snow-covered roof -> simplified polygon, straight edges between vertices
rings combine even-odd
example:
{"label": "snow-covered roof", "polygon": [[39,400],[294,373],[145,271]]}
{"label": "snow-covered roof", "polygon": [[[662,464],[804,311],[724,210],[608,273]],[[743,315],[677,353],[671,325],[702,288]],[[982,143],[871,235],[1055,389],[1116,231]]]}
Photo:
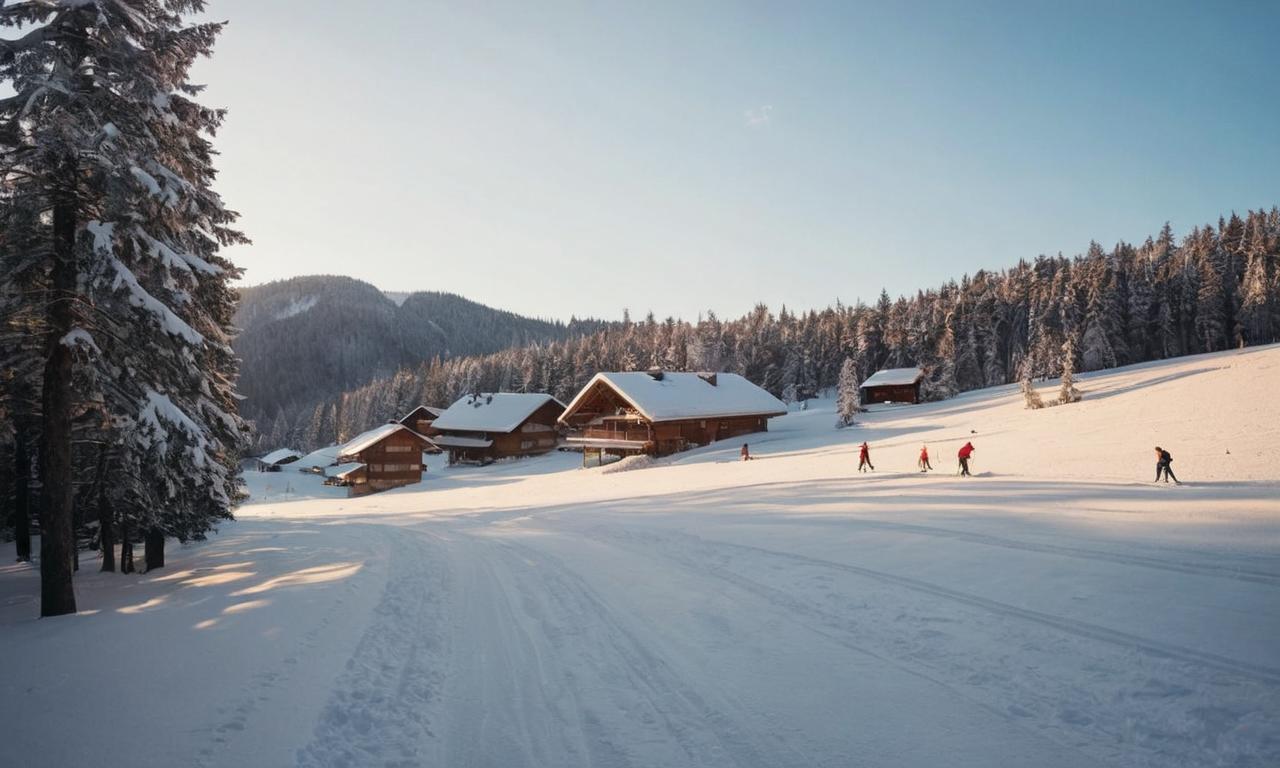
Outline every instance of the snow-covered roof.
{"label": "snow-covered roof", "polygon": [[548,394],[522,393],[482,393],[478,395],[468,395],[460,399],[443,412],[433,423],[433,428],[444,431],[485,432],[507,433],[515,430],[535,412],[549,402],[554,402],[563,409],[564,405]]}
{"label": "snow-covered roof", "polygon": [[872,386],[899,386],[916,384],[924,375],[921,368],[896,368],[894,369],[886,369],[878,371],[861,384],[861,388]]}
{"label": "snow-covered roof", "polygon": [[301,454],[295,450],[282,448],[271,452],[261,457],[260,461],[265,464],[272,465],[291,460],[300,458]]}
{"label": "snow-covered roof", "polygon": [[431,440],[396,422],[385,424],[356,436],[338,449],[338,456],[348,456],[356,454],[371,447],[391,435],[401,430],[408,432],[429,445]]}
{"label": "snow-covered roof", "polygon": [[308,454],[295,463],[298,469],[311,469],[331,466],[337,461],[338,453],[340,446],[335,445],[319,449]]}
{"label": "snow-covered roof", "polygon": [[445,448],[485,448],[490,447],[493,443],[492,439],[487,439],[468,437],[457,435],[441,435],[436,437],[433,441],[438,445]]}
{"label": "snow-covered roof", "polygon": [[423,412],[422,417],[438,418],[444,411],[444,409],[423,405],[416,407],[400,419],[402,423],[419,412]]}
{"label": "snow-covered roof", "polygon": [[366,465],[362,463],[348,463],[328,468],[325,473],[326,477],[337,479],[343,479],[356,472],[365,468]]}
{"label": "snow-covered roof", "polygon": [[663,372],[660,380],[647,372],[605,372],[597,374],[571,402],[561,420],[573,412],[597,382],[603,382],[612,388],[649,421],[656,422],[690,419],[758,415],[779,415],[787,412],[787,407],[773,395],[739,375],[730,373]]}

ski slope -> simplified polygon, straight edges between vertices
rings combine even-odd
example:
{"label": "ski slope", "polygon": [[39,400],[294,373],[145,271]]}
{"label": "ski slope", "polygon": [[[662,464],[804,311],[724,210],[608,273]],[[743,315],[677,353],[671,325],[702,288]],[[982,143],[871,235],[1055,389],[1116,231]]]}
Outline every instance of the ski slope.
{"label": "ski slope", "polygon": [[[1280,467],[1280,345],[1168,361],[1080,377],[1081,403],[1038,411],[1024,411],[1016,386],[978,391],[935,405],[875,408],[850,429],[837,431],[829,400],[772,421],[770,433],[750,438],[754,462],[738,462],[739,441],[699,449],[631,472],[586,469],[568,452],[480,468],[431,468],[422,486],[352,500],[299,473],[248,474],[251,503],[207,542],[174,548],[167,569],[135,577],[96,574],[89,559],[76,585],[82,614],[37,621],[38,580],[30,565],[0,567],[0,722],[6,723],[3,754],[25,766],[79,766],[113,754],[136,766],[1280,766]],[[1171,451],[1182,486],[1152,484],[1156,443]],[[955,452],[968,439],[976,446],[973,479],[955,476]],[[869,441],[876,472],[856,473],[856,444]],[[921,475],[914,462],[926,443],[937,471]]]}

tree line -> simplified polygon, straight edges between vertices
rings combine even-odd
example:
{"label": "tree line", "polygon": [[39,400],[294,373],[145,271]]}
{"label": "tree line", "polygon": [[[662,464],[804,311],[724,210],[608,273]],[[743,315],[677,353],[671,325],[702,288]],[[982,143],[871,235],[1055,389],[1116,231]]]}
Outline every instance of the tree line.
{"label": "tree line", "polygon": [[103,570],[115,570],[115,542],[120,544],[122,571],[133,570],[133,545],[144,542],[147,568],[163,566],[165,537],[200,538],[219,520],[228,519],[238,494],[237,453],[247,442],[248,427],[238,414],[235,388],[238,364],[231,347],[237,267],[219,253],[224,246],[247,242],[212,186],[216,174],[212,139],[225,115],[198,102],[201,87],[188,81],[192,63],[209,53],[223,25],[183,21],[204,9],[201,0],[131,0],[127,2],[26,2],[0,3],[0,28],[15,34],[0,40],[0,81],[11,95],[0,100],[0,500],[20,558],[30,558],[33,522],[40,531],[41,615],[50,616],[76,611],[73,575],[85,544],[100,551]]}
{"label": "tree line", "polygon": [[483,356],[432,359],[323,402],[293,421],[280,417],[259,427],[262,447],[296,446],[311,449],[345,439],[422,404],[443,406],[472,391],[547,392],[566,402],[598,371],[661,368],[669,370],[722,370],[738,373],[786,400],[800,399],[837,384],[846,359],[859,381],[882,368],[919,366],[925,370],[924,393],[928,399],[945,398],[966,390],[1055,375],[1065,367],[1085,371],[1276,341],[1280,333],[1280,207],[1226,217],[1194,229],[1178,242],[1169,224],[1139,245],[1121,242],[1109,250],[1095,242],[1077,257],[1043,256],[1000,271],[982,271],[908,297],[891,298],[883,291],[876,303],[834,306],[800,313],[760,305],[741,318],[723,321],[711,312],[693,322],[649,316],[636,323],[629,318],[572,339],[513,348]]}

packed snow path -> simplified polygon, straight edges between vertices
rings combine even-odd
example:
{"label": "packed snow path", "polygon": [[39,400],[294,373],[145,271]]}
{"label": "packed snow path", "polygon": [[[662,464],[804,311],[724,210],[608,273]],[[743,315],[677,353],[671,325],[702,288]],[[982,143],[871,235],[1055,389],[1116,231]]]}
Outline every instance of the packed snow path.
{"label": "packed snow path", "polygon": [[[578,469],[573,454],[430,474],[424,486],[357,500],[322,498],[306,477],[250,476],[258,500],[208,542],[176,550],[170,567],[145,577],[85,574],[78,587],[85,615],[33,622],[34,573],[12,565],[0,577],[0,635],[9,649],[0,672],[0,721],[10,725],[7,753],[32,766],[84,764],[110,744],[150,744],[130,764],[230,766],[1275,766],[1280,762],[1280,476],[1268,453],[1280,442],[1280,347],[1137,367],[1081,379],[1085,402],[1039,412],[1024,411],[1014,387],[989,390],[935,405],[873,411],[854,429],[836,433],[829,403],[773,421],[773,432],[750,439],[758,461],[735,462],[738,443],[701,449],[651,468],[622,473]],[[1183,487],[1150,485],[1155,442],[1172,449]],[[978,447],[975,479],[954,476],[954,450],[967,439]],[[858,476],[854,444],[868,439],[878,472]],[[912,470],[921,443],[929,443],[937,473]],[[74,725],[69,737],[47,737],[53,720]]]}

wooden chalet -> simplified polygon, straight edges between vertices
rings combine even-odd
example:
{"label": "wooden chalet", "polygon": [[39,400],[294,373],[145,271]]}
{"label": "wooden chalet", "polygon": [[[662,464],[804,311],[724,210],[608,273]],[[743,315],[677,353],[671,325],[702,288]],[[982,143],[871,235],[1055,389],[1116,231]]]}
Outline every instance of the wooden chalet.
{"label": "wooden chalet", "polygon": [[479,393],[461,398],[436,418],[432,425],[437,434],[430,439],[449,453],[449,463],[470,462],[485,464],[501,458],[540,454],[553,450],[559,446],[558,418],[566,407],[548,394],[516,393]]}
{"label": "wooden chalet", "polygon": [[880,370],[861,384],[861,399],[864,404],[875,403],[904,403],[915,404],[921,402],[920,389],[924,374],[921,368],[897,368]]}
{"label": "wooden chalet", "polygon": [[780,400],[739,375],[728,373],[677,373],[656,370],[647,372],[617,372],[597,374],[569,405],[559,421],[575,432],[568,439],[568,443],[584,449],[584,465],[589,454],[666,456],[690,447],[768,430],[768,418],[785,414],[788,409]]}
{"label": "wooden chalet", "polygon": [[424,436],[431,437],[439,433],[433,426],[435,420],[443,413],[444,409],[420,405],[401,418],[398,423]]}
{"label": "wooden chalet", "polygon": [[337,450],[337,466],[325,469],[326,483],[349,486],[354,496],[421,482],[423,468],[422,453],[432,448],[431,440],[397,423],[392,422],[358,435]]}
{"label": "wooden chalet", "polygon": [[257,467],[259,472],[280,472],[281,468],[297,461],[301,458],[301,454],[296,451],[289,449],[277,449],[257,459]]}

